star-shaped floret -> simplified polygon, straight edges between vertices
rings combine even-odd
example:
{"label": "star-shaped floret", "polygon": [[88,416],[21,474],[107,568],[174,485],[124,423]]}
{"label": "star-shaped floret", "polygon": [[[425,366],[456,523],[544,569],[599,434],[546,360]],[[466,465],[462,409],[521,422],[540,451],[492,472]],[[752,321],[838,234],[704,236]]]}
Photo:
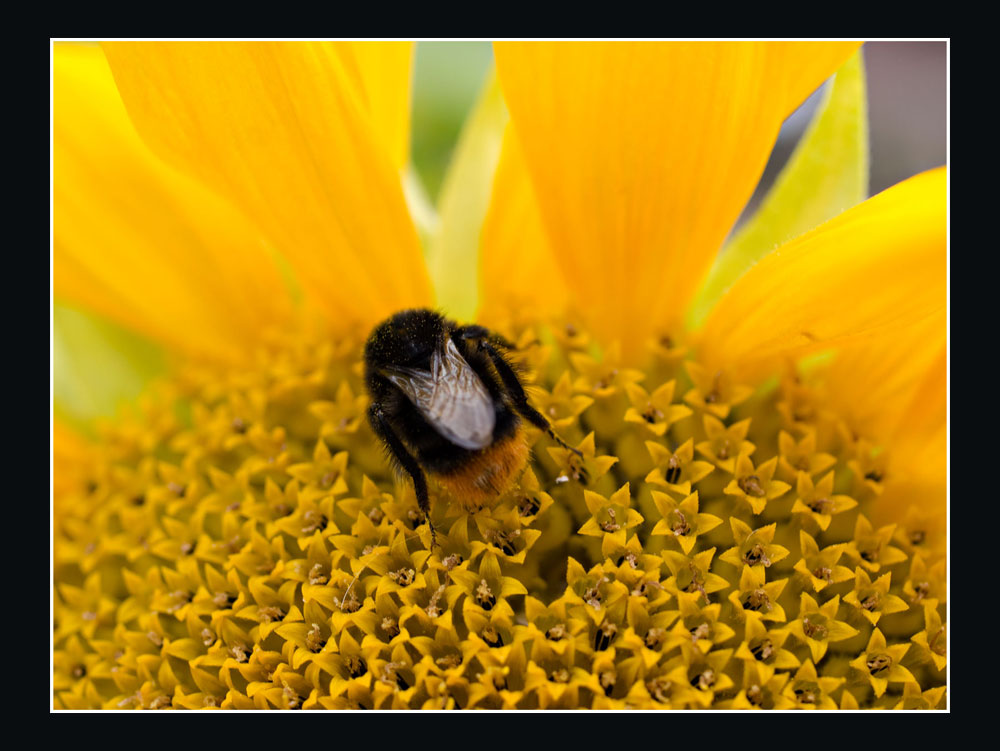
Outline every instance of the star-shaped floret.
{"label": "star-shaped floret", "polygon": [[661,591],[658,583],[662,560],[659,556],[645,552],[639,536],[634,534],[626,540],[626,530],[623,528],[613,533],[605,535],[602,540],[601,551],[606,562],[614,564],[616,576],[632,590],[632,595],[658,599],[656,592]]}
{"label": "star-shaped floret", "polygon": [[363,423],[368,400],[364,394],[355,394],[348,381],[343,379],[337,388],[334,400],[320,400],[309,403],[308,411],[321,422],[320,431],[321,439],[335,441],[342,436],[355,434]]}
{"label": "star-shaped floret", "polygon": [[803,577],[808,586],[815,592],[820,592],[829,585],[849,580],[855,575],[850,568],[837,564],[847,548],[847,543],[833,544],[821,550],[813,537],[804,530],[800,530],[800,536],[801,558],[796,562],[794,567]]}
{"label": "star-shaped floret", "polygon": [[688,681],[686,665],[671,663],[669,670],[664,666],[658,667],[640,680],[634,681],[625,699],[626,706],[642,709],[685,709],[691,699],[692,690]]}
{"label": "star-shaped floret", "polygon": [[877,497],[883,492],[887,474],[888,458],[885,452],[880,450],[869,442],[863,439],[858,441],[855,447],[855,457],[847,462],[847,466],[853,473],[854,493],[858,498]]}
{"label": "star-shaped floret", "polygon": [[333,657],[334,670],[330,690],[331,695],[342,693],[351,695],[353,686],[371,687],[373,675],[370,671],[372,660],[377,659],[383,650],[383,645],[373,645],[375,648],[363,648],[348,628],[338,633],[336,653]]}
{"label": "star-shaped floret", "polygon": [[375,703],[371,689],[371,679],[364,682],[352,681],[346,685],[343,691],[331,696],[318,696],[318,703],[325,709],[338,710],[370,710],[375,708]]}
{"label": "star-shaped floret", "polygon": [[788,672],[775,673],[772,668],[756,663],[751,663],[744,666],[741,689],[735,698],[730,701],[720,703],[717,708],[724,709],[786,709],[791,708],[791,703],[782,693],[785,686],[791,677]]}
{"label": "star-shaped floret", "polygon": [[674,380],[660,386],[651,394],[637,384],[627,384],[625,388],[631,405],[624,415],[624,421],[642,426],[658,437],[663,437],[672,424],[691,415],[692,411],[686,406],[672,403],[676,384]]}
{"label": "star-shaped floret", "polygon": [[351,528],[359,515],[364,515],[375,525],[380,525],[386,515],[382,507],[395,501],[392,494],[383,492],[376,483],[366,475],[362,475],[362,490],[360,496],[345,497],[337,500],[335,507],[339,527],[344,529]]}
{"label": "star-shaped floret", "polygon": [[369,515],[359,514],[351,530],[351,534],[340,534],[332,536],[329,540],[335,549],[341,552],[350,560],[365,564],[376,557],[387,553],[391,544],[400,533],[397,527],[390,524],[386,518],[382,517],[377,525]]}
{"label": "star-shaped floret", "polygon": [[934,504],[929,507],[924,503],[910,502],[912,483],[908,482],[892,483],[886,501],[905,501],[905,509],[901,514],[895,505],[891,518],[898,521],[892,540],[902,549],[910,555],[919,553],[928,558],[936,559],[944,555],[947,545],[947,524],[945,504]]}
{"label": "star-shaped floret", "polygon": [[254,423],[247,430],[246,435],[247,441],[253,450],[253,454],[245,460],[243,467],[251,479],[264,478],[270,478],[276,481],[284,477],[292,460],[288,447],[287,434],[283,427],[277,426],[269,430],[259,423]]}
{"label": "star-shaped floret", "polygon": [[552,334],[560,346],[563,350],[581,352],[589,349],[592,341],[590,334],[584,327],[578,325],[578,321],[570,320],[566,320],[560,325],[552,325],[551,330]]}
{"label": "star-shaped floret", "polygon": [[462,650],[463,645],[454,627],[449,625],[448,627],[438,627],[434,632],[434,636],[414,636],[408,642],[420,653],[421,658],[414,668],[417,684],[423,684],[429,675],[436,675],[447,680],[460,678],[466,667],[465,663],[466,657]]}
{"label": "star-shaped floret", "polygon": [[785,628],[773,628],[769,630],[759,612],[747,611],[745,617],[744,639],[736,649],[734,656],[746,663],[761,666],[763,677],[777,670],[789,670],[799,668],[800,662],[790,650],[783,648],[789,634]]}
{"label": "star-shaped floret", "polygon": [[831,471],[816,484],[806,472],[799,472],[796,481],[796,492],[797,496],[792,508],[792,513],[804,515],[821,530],[826,530],[829,526],[833,516],[855,507],[858,503],[847,495],[833,494],[834,478],[834,472]]}
{"label": "star-shaped floret", "polygon": [[597,564],[586,572],[580,563],[570,556],[567,566],[567,587],[563,597],[567,604],[567,611],[575,617],[594,623],[603,623],[609,616],[616,621],[624,617],[624,612],[630,593],[627,587],[607,572],[603,564]]}
{"label": "star-shaped floret", "polygon": [[425,586],[421,587],[411,587],[399,591],[397,595],[404,604],[400,609],[399,621],[404,626],[412,620],[416,622],[406,627],[413,632],[427,632],[442,625],[443,618],[449,622],[453,619],[451,608],[464,591],[461,586],[453,582],[447,570],[429,567],[424,573]]}
{"label": "star-shaped floret", "polygon": [[909,575],[903,586],[904,597],[913,605],[928,603],[936,604],[947,602],[946,562],[943,558],[929,567],[926,558],[921,553],[915,553],[912,557]]}
{"label": "star-shaped floret", "polygon": [[282,623],[274,631],[289,644],[294,645],[288,660],[293,669],[297,670],[307,662],[318,661],[332,673],[336,662],[333,657],[337,650],[335,636],[323,609],[313,601],[306,604],[303,610],[303,620],[298,622]]}
{"label": "star-shaped floret", "polygon": [[245,687],[241,692],[250,702],[252,709],[252,700],[257,693],[274,685],[274,677],[280,666],[288,667],[287,663],[281,653],[256,647],[246,659],[240,660],[233,658],[228,658],[220,668],[220,676],[230,689],[230,698],[234,698],[231,693],[239,684],[236,676],[241,677],[246,683]]}
{"label": "star-shaped floret", "polygon": [[722,608],[721,603],[701,604],[699,593],[688,593],[682,592],[677,595],[680,617],[674,624],[661,651],[666,653],[679,646],[683,655],[687,655],[691,652],[709,653],[716,645],[725,643],[735,635],[734,630],[720,619]]}
{"label": "star-shaped floret", "polygon": [[527,658],[523,642],[515,640],[510,649],[494,649],[478,653],[476,657],[483,670],[472,675],[469,685],[469,702],[467,706],[488,709],[508,709],[517,708],[524,696],[526,680]]}
{"label": "star-shaped floret", "polygon": [[790,489],[789,485],[781,481],[772,479],[777,465],[777,456],[755,467],[748,454],[740,454],[733,469],[734,478],[726,487],[724,491],[727,495],[735,496],[748,504],[755,515],[762,513],[768,502],[780,497]]}
{"label": "star-shaped floret", "polygon": [[554,429],[558,432],[575,425],[579,417],[595,401],[592,397],[582,394],[573,395],[573,387],[569,371],[564,371],[550,393],[540,387],[536,389],[537,395],[533,400],[536,407],[549,421]]}
{"label": "star-shaped floret", "polygon": [[433,674],[425,674],[418,678],[418,684],[422,690],[418,695],[419,708],[423,710],[453,710],[459,706],[456,696],[468,696],[469,680],[463,677],[445,679]]}
{"label": "star-shaped floret", "polygon": [[596,456],[595,434],[591,431],[576,447],[576,452],[567,449],[560,446],[548,447],[548,451],[558,468],[558,474],[555,480],[556,485],[572,481],[584,486],[592,485],[609,471],[612,466],[618,462],[617,457],[604,455]]}
{"label": "star-shaped floret", "polygon": [[116,602],[106,595],[102,586],[102,576],[100,571],[94,571],[83,581],[83,588],[61,582],[57,589],[62,601],[66,606],[59,608],[57,613],[60,623],[60,632],[68,634],[80,632],[88,639],[93,639],[99,627],[112,627],[115,622]]}
{"label": "star-shaped floret", "polygon": [[846,678],[840,677],[819,677],[812,661],[806,660],[796,672],[792,680],[784,686],[783,694],[790,703],[790,708],[807,709],[837,709],[838,707],[831,694],[844,684]]}
{"label": "star-shaped floret", "polygon": [[657,662],[662,655],[672,649],[670,628],[680,616],[680,611],[662,609],[662,603],[657,605],[643,603],[639,598],[630,598],[626,611],[627,628],[622,640],[622,647],[641,659],[643,671],[648,670]]}
{"label": "star-shaped floret", "polygon": [[738,588],[730,594],[728,599],[734,606],[734,611],[738,618],[744,618],[747,612],[758,612],[764,620],[783,622],[786,618],[784,610],[777,601],[789,580],[781,579],[768,583],[765,582],[766,575],[764,566],[748,566],[743,567]]}
{"label": "star-shaped floret", "polygon": [[314,535],[329,537],[340,533],[333,520],[334,510],[334,499],[332,495],[319,495],[302,491],[298,495],[296,507],[292,514],[273,522],[275,529],[294,537],[301,548],[307,547]]}
{"label": "star-shaped floret", "polygon": [[690,495],[692,484],[698,482],[712,472],[714,465],[709,462],[693,460],[694,452],[694,439],[688,439],[674,451],[654,441],[646,441],[646,446],[656,467],[645,476],[645,481],[685,496]]}
{"label": "star-shaped floret", "polygon": [[683,696],[683,708],[710,708],[717,694],[725,694],[734,686],[732,678],[724,671],[732,656],[733,649],[717,649],[710,652],[693,651],[688,654],[679,656],[667,662],[663,669],[671,671],[677,666],[683,667],[688,690]]}
{"label": "star-shaped floret", "polygon": [[753,388],[735,383],[729,374],[723,371],[710,371],[693,361],[688,361],[685,367],[694,387],[684,395],[684,401],[700,411],[711,414],[721,419],[726,419],[731,409],[746,400],[753,392]]}
{"label": "star-shaped floret", "polygon": [[338,568],[332,568],[327,581],[322,584],[302,583],[302,597],[305,604],[314,603],[332,611],[329,620],[332,627],[337,630],[353,625],[356,615],[374,607],[372,597],[367,597],[368,589],[375,590],[377,577],[362,577],[362,573],[367,570],[365,565],[356,561],[350,561],[355,570],[353,574]]}
{"label": "star-shaped floret", "polygon": [[254,643],[261,642],[284,622],[294,622],[303,620],[302,612],[296,604],[298,592],[298,581],[285,581],[276,590],[269,576],[250,577],[247,586],[253,599],[244,607],[234,612],[235,617],[257,623],[256,633],[250,632]]}
{"label": "star-shaped floret", "polygon": [[287,473],[304,485],[303,490],[308,496],[319,495],[342,495],[348,491],[346,479],[346,467],[349,454],[345,451],[338,452],[335,456],[331,454],[324,441],[320,438],[314,450],[313,461],[291,465],[287,469]]}
{"label": "star-shaped floret", "polygon": [[873,582],[868,573],[859,566],[856,570],[855,584],[853,590],[843,597],[843,601],[859,609],[861,613],[873,626],[877,624],[882,615],[905,611],[909,607],[903,599],[897,596],[889,594],[891,576],[888,572]]}
{"label": "star-shaped floret", "polygon": [[750,417],[727,427],[718,419],[710,415],[703,415],[703,426],[708,440],[697,443],[695,447],[699,454],[706,457],[715,465],[729,474],[735,474],[737,458],[742,455],[751,455],[755,450],[754,444],[745,440],[751,423]]}
{"label": "star-shaped floret", "polygon": [[542,601],[529,595],[525,599],[525,614],[528,625],[515,627],[519,637],[522,641],[530,639],[544,639],[569,648],[569,643],[585,640],[585,634],[588,628],[588,619],[575,617],[567,608],[568,600],[563,597],[546,606]]}
{"label": "star-shaped floret", "polygon": [[423,571],[431,551],[425,550],[410,551],[406,543],[406,536],[402,532],[393,538],[388,551],[374,556],[367,563],[368,568],[378,576],[371,579],[376,582],[376,592],[380,594],[386,592],[397,592],[412,586],[420,588],[425,586]]}
{"label": "star-shaped floret", "polygon": [[776,529],[776,524],[767,525],[754,530],[736,517],[730,517],[730,522],[735,545],[720,555],[720,559],[735,566],[738,570],[745,566],[749,566],[767,568],[787,557],[790,553],[787,549],[779,545],[774,544],[773,540]]}
{"label": "star-shaped floret", "polygon": [[403,610],[388,592],[380,592],[374,598],[374,607],[361,609],[353,618],[353,622],[364,634],[361,647],[375,651],[379,650],[385,645],[392,647],[399,643],[412,642],[411,637],[403,622]]}
{"label": "star-shaped floret", "polygon": [[848,544],[848,554],[854,558],[866,569],[871,572],[878,572],[882,567],[891,565],[906,560],[907,556],[903,551],[889,544],[895,528],[894,524],[887,525],[875,530],[870,521],[863,514],[858,516],[853,538]]}
{"label": "star-shaped floret", "polygon": [[645,378],[645,374],[640,370],[630,369],[621,366],[620,347],[613,344],[606,351],[603,358],[598,360],[583,352],[569,352],[569,358],[574,368],[579,375],[574,382],[573,387],[576,391],[592,395],[600,399],[608,399],[627,385],[637,383]]}
{"label": "star-shaped floret", "polygon": [[[53,691],[58,692],[66,692],[81,699],[80,703],[90,703],[89,697],[100,693],[90,683],[94,681],[112,678],[113,662],[104,658],[101,654],[86,647],[84,641],[74,633],[60,648],[53,650]],[[69,703],[74,703],[72,697]]]}
{"label": "star-shaped floret", "polygon": [[939,708],[946,693],[946,686],[940,686],[922,691],[920,685],[916,683],[904,683],[902,697],[893,709],[902,710],[933,710]]}
{"label": "star-shaped floret", "polygon": [[374,678],[372,690],[376,708],[383,709],[404,709],[409,707],[409,700],[417,692],[414,659],[404,643],[399,643],[392,649],[388,660],[381,657],[372,659],[370,663],[370,670]]}
{"label": "star-shaped floret", "polygon": [[799,619],[789,622],[785,629],[809,647],[814,662],[819,662],[826,653],[829,643],[841,641],[855,636],[858,631],[843,621],[835,620],[840,604],[840,597],[836,596],[821,606],[808,594],[804,592],[801,594]]}
{"label": "star-shaped floret", "polygon": [[927,601],[923,607],[924,613],[925,629],[917,633],[911,638],[911,642],[917,646],[919,658],[925,661],[930,661],[937,671],[943,671],[947,664],[947,627],[942,620],[938,605]]}
{"label": "star-shaped floret", "polygon": [[193,600],[195,595],[204,584],[196,561],[190,558],[185,558],[176,562],[175,570],[162,565],[160,570],[164,580],[164,588],[155,594],[150,604],[150,608],[157,612],[170,615],[179,621],[183,621],[187,617],[189,610],[193,608]]}
{"label": "star-shaped floret", "polygon": [[473,612],[482,611],[488,612],[496,608],[513,618],[513,610],[507,599],[512,596],[527,594],[527,590],[523,583],[516,578],[503,576],[497,556],[490,552],[485,552],[479,563],[478,570],[466,569],[453,569],[450,574],[454,582],[459,585],[466,596],[462,603],[463,611],[471,608]]}
{"label": "star-shaped floret", "polygon": [[551,495],[541,489],[541,485],[532,468],[528,466],[518,482],[518,488],[513,499],[514,505],[524,525],[531,525],[553,505],[554,501]]}
{"label": "star-shaped floret", "polygon": [[626,709],[624,698],[631,683],[623,674],[625,664],[629,661],[635,662],[633,657],[623,659],[617,655],[614,648],[597,654],[591,660],[590,671],[599,690],[594,692],[594,698],[590,708],[597,709]]}
{"label": "star-shaped floret", "polygon": [[681,501],[677,501],[668,494],[652,490],[652,497],[661,517],[650,534],[654,536],[663,535],[676,541],[685,555],[690,554],[696,544],[698,536],[706,533],[722,523],[721,518],[705,513],[699,513],[699,502],[697,490]]}
{"label": "star-shaped floret", "polygon": [[904,683],[916,683],[914,676],[899,663],[910,648],[910,644],[898,644],[889,646],[880,630],[876,627],[872,634],[865,651],[850,663],[871,685],[877,698],[885,693],[889,682]]}
{"label": "star-shaped floret", "polygon": [[779,389],[779,398],[775,406],[782,417],[784,428],[796,435],[804,436],[816,432],[821,427],[829,427],[829,419],[822,407],[825,400],[823,395],[816,388],[804,384],[798,375],[793,373],[783,376]]}
{"label": "star-shaped floret", "polygon": [[786,482],[795,483],[799,472],[804,472],[810,477],[830,469],[835,465],[836,459],[833,455],[816,451],[816,437],[815,432],[810,431],[798,442],[790,433],[781,430],[778,437],[779,459],[777,476]]}
{"label": "star-shaped floret", "polygon": [[578,532],[583,535],[599,537],[608,534],[613,534],[621,529],[630,530],[643,523],[643,516],[634,509],[630,508],[631,502],[629,484],[626,483],[609,497],[584,489],[584,500],[591,516]]}
{"label": "star-shaped floret", "polygon": [[731,583],[723,577],[710,572],[711,563],[716,551],[714,547],[691,556],[673,551],[662,551],[661,556],[673,575],[663,584],[667,589],[676,594],[684,592],[697,594],[704,599],[705,603],[709,602],[709,594],[728,588]]}
{"label": "star-shaped floret", "polygon": [[490,549],[510,563],[522,564],[529,550],[543,533],[539,530],[528,528],[515,507],[508,505],[473,514],[479,534],[486,544],[475,541],[470,544],[475,558],[482,549]]}
{"label": "star-shaped floret", "polygon": [[679,374],[681,366],[687,357],[689,350],[687,346],[677,343],[676,338],[667,333],[662,333],[647,340],[646,349],[649,355],[649,375],[651,382],[658,383],[673,379]]}
{"label": "star-shaped floret", "polygon": [[281,709],[285,710],[319,708],[317,687],[299,671],[295,671],[286,664],[279,664],[272,675],[271,683],[265,688],[256,692],[254,696],[255,709]]}
{"label": "star-shaped floret", "polygon": [[505,650],[510,650],[517,639],[513,619],[507,614],[496,609],[488,612],[480,611],[474,611],[470,609],[462,613],[468,633],[461,646],[467,657],[487,652],[502,655]]}

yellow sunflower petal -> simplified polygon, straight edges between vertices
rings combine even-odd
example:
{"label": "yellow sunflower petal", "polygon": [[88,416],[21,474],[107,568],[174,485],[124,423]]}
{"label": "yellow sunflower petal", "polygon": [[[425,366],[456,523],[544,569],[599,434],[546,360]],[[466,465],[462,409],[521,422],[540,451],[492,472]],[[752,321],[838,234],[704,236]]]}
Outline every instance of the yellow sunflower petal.
{"label": "yellow sunflower petal", "polygon": [[550,250],[532,185],[516,134],[509,124],[505,131],[499,160],[494,177],[491,202],[481,230],[479,283],[481,304],[478,319],[493,326],[501,327],[518,311],[527,311],[538,320],[563,310],[568,303],[568,294],[560,271]]}
{"label": "yellow sunflower petal", "polygon": [[73,301],[183,352],[235,358],[258,338],[261,327],[281,322],[291,311],[287,291],[255,228],[233,207],[200,184],[162,163],[140,140],[128,118],[101,50],[89,45],[56,45],[54,52],[54,107],[53,130],[54,168],[54,290],[57,297]]}
{"label": "yellow sunflower petal", "polygon": [[946,170],[941,168],[908,179],[769,254],[736,282],[713,310],[698,337],[701,359],[710,369],[727,364],[738,366],[744,378],[755,378],[772,368],[776,359],[839,346],[902,330],[944,310],[946,290]]}
{"label": "yellow sunflower petal", "polygon": [[139,132],[157,152],[227,196],[255,219],[281,254],[289,260],[310,299],[324,308],[336,324],[369,323],[401,308],[431,303],[431,292],[417,237],[408,215],[397,170],[375,127],[365,94],[360,90],[353,48],[320,43],[117,43],[104,46],[122,97]]}
{"label": "yellow sunflower petal", "polygon": [[850,420],[851,425],[859,434],[870,436],[879,441],[925,434],[935,420],[944,423],[944,381],[940,380],[940,394],[933,399],[927,399],[932,394],[920,394],[929,378],[933,384],[935,370],[943,370],[946,333],[945,310],[905,329],[861,341],[838,351],[826,374],[826,387],[832,408]]}
{"label": "yellow sunflower petal", "polygon": [[413,51],[413,42],[341,42],[337,46],[348,47],[356,62],[356,67],[371,114],[371,122],[378,138],[384,145],[397,169],[402,170],[409,160],[410,116],[410,99]]}
{"label": "yellow sunflower petal", "polygon": [[927,531],[937,531],[931,538],[932,547],[944,552],[947,509],[946,504],[948,487],[947,434],[947,378],[946,349],[942,341],[938,350],[917,387],[912,390],[909,404],[903,407],[901,417],[889,442],[890,471],[885,490],[872,510],[873,519],[878,525],[896,522],[912,510],[923,516]]}
{"label": "yellow sunflower petal", "polygon": [[811,124],[759,208],[741,229],[731,238],[713,266],[709,276],[688,313],[689,327],[694,328],[703,321],[714,304],[727,288],[760,258],[778,246],[813,228],[862,201],[867,195],[869,165],[867,104],[863,59],[860,50],[839,69]]}
{"label": "yellow sunflower petal", "polygon": [[627,357],[635,357],[654,328],[674,328],[760,176],[783,119],[855,49],[857,44],[783,43],[508,43],[496,45],[495,52],[502,87],[525,157],[554,255],[590,327],[606,341],[620,339]]}

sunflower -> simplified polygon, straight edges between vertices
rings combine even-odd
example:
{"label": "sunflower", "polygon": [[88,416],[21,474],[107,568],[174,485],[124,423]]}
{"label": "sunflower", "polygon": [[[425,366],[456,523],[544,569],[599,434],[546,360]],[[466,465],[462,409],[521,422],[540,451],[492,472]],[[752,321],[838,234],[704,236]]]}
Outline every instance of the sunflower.
{"label": "sunflower", "polygon": [[[940,708],[946,699],[946,173],[923,173],[867,200],[863,69],[857,43],[515,43],[495,45],[496,68],[462,136],[436,219],[421,208],[407,175],[410,44],[119,43],[54,47],[54,287],[56,297],[162,347],[170,367],[127,412],[81,433],[54,423],[53,703],[56,708]],[[480,321],[511,340],[535,404],[576,452],[531,432],[533,457],[514,487],[480,510],[466,510],[439,487],[431,493],[436,546],[408,483],[394,480],[366,421],[359,351],[373,324],[401,309],[436,305],[455,318]],[[823,108],[761,209],[726,241],[759,178],[783,119],[835,72]]]}

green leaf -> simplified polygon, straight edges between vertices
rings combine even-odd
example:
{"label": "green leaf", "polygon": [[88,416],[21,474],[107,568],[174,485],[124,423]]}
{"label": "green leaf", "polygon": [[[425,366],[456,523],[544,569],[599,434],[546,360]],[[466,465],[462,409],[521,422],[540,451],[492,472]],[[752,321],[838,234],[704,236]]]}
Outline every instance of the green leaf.
{"label": "green leaf", "polygon": [[504,130],[509,118],[496,77],[491,73],[461,134],[450,167],[443,184],[439,202],[439,225],[429,245],[427,259],[439,306],[448,314],[463,320],[473,320],[478,306],[478,259],[481,228],[488,208]]}
{"label": "green leaf", "polygon": [[150,380],[165,371],[165,358],[161,349],[151,342],[95,315],[57,303],[53,307],[53,397],[56,415],[83,432],[89,432],[94,418],[114,416],[122,404],[136,399]]}
{"label": "green leaf", "polygon": [[712,307],[731,285],[762,257],[784,243],[810,230],[867,198],[869,163],[867,106],[865,76],[862,54],[860,50],[839,69],[811,124],[755,215],[727,243],[688,313],[688,328],[693,329],[702,323]]}

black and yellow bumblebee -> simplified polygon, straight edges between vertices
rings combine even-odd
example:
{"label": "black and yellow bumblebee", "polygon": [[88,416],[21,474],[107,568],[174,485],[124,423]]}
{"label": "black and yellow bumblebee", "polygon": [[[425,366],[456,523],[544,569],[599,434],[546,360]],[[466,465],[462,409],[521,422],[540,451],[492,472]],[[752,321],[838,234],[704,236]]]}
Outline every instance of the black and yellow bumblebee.
{"label": "black and yellow bumblebee", "polygon": [[510,488],[527,463],[529,452],[522,419],[544,431],[556,441],[578,454],[554,433],[548,420],[530,405],[517,371],[506,354],[514,345],[480,325],[460,325],[429,309],[413,309],[399,312],[375,327],[364,348],[365,380],[372,401],[367,414],[374,433],[383,442],[394,466],[411,477],[418,503],[428,522],[434,540],[426,473],[468,509],[473,511]]}

